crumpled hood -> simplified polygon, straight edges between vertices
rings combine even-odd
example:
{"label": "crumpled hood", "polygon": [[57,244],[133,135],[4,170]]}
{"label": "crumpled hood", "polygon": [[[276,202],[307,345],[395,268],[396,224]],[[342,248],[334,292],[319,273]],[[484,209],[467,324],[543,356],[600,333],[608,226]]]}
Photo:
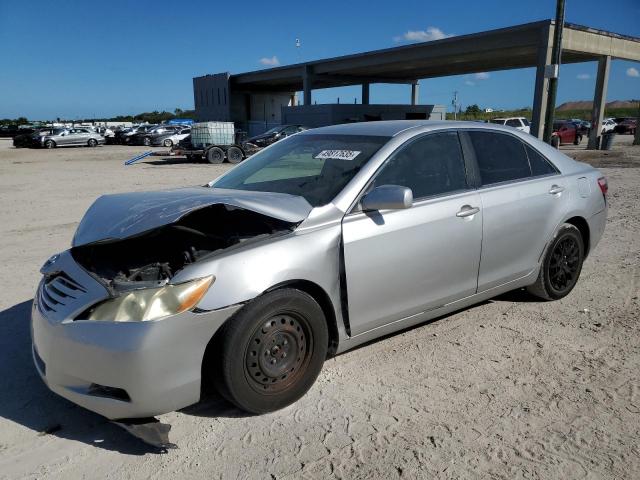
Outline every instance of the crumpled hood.
{"label": "crumpled hood", "polygon": [[104,195],[96,200],[84,215],[73,238],[72,246],[79,246],[100,241],[123,239],[175,222],[190,212],[215,204],[223,204],[248,210],[291,223],[299,223],[307,217],[313,207],[302,197],[281,193],[246,191],[211,188],[206,186],[175,189],[171,190]]}

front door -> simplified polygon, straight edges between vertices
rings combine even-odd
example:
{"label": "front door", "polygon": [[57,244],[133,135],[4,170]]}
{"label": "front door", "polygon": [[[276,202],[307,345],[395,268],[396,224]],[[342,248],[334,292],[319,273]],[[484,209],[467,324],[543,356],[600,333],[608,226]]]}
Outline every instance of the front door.
{"label": "front door", "polygon": [[346,216],[343,221],[344,258],[349,316],[352,335],[356,335],[398,320],[427,311],[476,293],[482,233],[482,214],[479,194],[467,186],[464,161],[457,132],[427,134],[410,141],[392,156],[377,175],[371,187],[389,184],[410,187],[414,196],[414,205],[409,209],[363,212],[357,209]]}

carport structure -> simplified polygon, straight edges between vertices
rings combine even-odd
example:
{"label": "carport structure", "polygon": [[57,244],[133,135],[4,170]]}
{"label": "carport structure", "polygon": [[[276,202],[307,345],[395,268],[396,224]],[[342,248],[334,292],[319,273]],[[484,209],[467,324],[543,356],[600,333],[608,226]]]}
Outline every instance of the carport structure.
{"label": "carport structure", "polygon": [[[411,105],[418,102],[418,80],[429,78],[532,67],[537,68],[533,95],[532,134],[542,137],[546,109],[553,36],[556,23],[550,19],[516,26],[421,43],[331,58],[228,76],[231,93],[272,92],[289,92],[302,91],[304,105],[312,104],[312,89],[356,85],[362,85],[362,104],[369,104],[369,85],[375,83],[398,83],[411,85]],[[640,62],[640,38],[627,36],[572,24],[565,24],[562,42],[562,64],[598,61],[598,67],[592,115],[592,145],[601,130],[610,68],[613,58]]]}

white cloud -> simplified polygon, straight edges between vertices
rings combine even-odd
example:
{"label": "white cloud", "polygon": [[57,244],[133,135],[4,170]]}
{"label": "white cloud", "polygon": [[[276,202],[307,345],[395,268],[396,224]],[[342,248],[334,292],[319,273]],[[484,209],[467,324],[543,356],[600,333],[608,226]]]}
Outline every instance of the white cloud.
{"label": "white cloud", "polygon": [[630,77],[634,77],[635,78],[640,77],[640,73],[637,68],[631,67],[626,70],[626,75]]}
{"label": "white cloud", "polygon": [[416,31],[410,30],[399,36],[394,37],[394,42],[425,42],[444,39],[455,35],[451,34],[444,33],[440,28],[430,26],[425,30],[418,30]]}
{"label": "white cloud", "polygon": [[476,85],[475,82],[471,81],[472,80],[467,80],[466,82],[465,80],[465,85],[471,86],[475,86]]}
{"label": "white cloud", "polygon": [[486,80],[490,78],[490,74],[485,72],[475,73],[474,78],[477,80]]}
{"label": "white cloud", "polygon": [[587,80],[591,78],[589,74],[583,73],[577,75],[577,79],[582,80]]}
{"label": "white cloud", "polygon": [[279,66],[280,64],[279,59],[275,56],[271,57],[264,57],[259,60],[259,63],[266,66]]}

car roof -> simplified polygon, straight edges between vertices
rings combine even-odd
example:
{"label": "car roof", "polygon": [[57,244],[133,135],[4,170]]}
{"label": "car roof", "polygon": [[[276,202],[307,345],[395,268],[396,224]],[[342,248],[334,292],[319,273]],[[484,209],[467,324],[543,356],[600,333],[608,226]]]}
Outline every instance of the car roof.
{"label": "car roof", "polygon": [[392,137],[408,129],[420,127],[450,127],[457,124],[461,127],[474,122],[465,122],[426,120],[391,120],[387,121],[376,121],[351,123],[327,126],[304,131],[299,135],[327,134],[361,135],[380,136]]}

